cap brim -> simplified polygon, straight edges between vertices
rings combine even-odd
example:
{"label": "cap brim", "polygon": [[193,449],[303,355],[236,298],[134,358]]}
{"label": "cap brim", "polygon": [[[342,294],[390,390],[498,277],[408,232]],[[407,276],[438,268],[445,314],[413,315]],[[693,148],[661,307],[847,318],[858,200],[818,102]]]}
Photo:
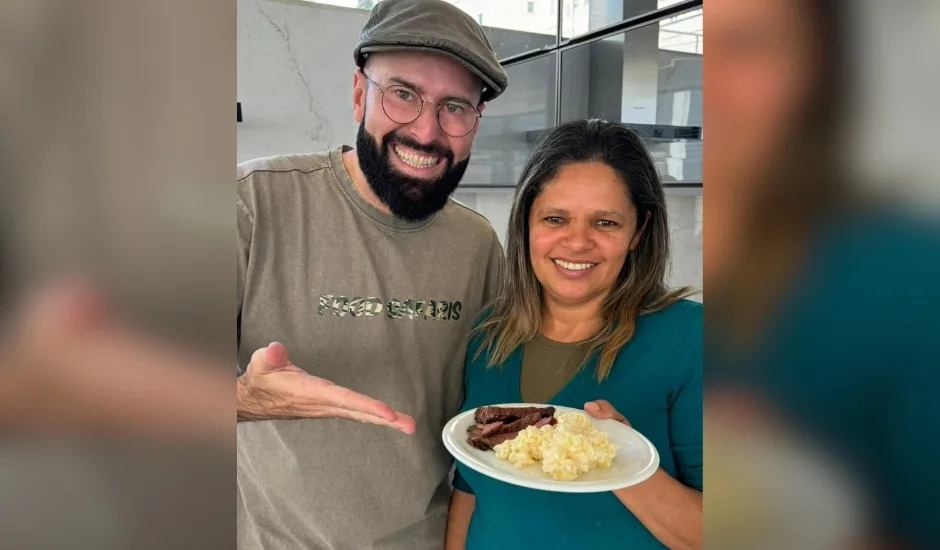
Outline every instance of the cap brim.
{"label": "cap brim", "polygon": [[502,90],[493,81],[474,66],[458,56],[448,51],[442,49],[424,46],[414,45],[371,45],[360,48],[360,54],[408,50],[409,51],[417,50],[445,55],[454,60],[460,63],[481,79],[488,89],[489,93],[483,93],[480,100],[485,102],[484,98],[488,96],[501,94]]}

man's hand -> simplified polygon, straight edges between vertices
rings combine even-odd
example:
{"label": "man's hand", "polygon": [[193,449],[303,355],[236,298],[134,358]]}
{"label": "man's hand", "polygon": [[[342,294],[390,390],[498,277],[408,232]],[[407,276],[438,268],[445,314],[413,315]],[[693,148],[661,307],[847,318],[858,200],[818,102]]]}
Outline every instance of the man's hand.
{"label": "man's hand", "polygon": [[387,404],[307,373],[290,362],[287,351],[281,343],[274,343],[254,353],[245,373],[238,378],[238,421],[253,420],[316,418],[338,417],[395,428],[407,434],[414,434],[416,421],[410,416],[393,410]]}

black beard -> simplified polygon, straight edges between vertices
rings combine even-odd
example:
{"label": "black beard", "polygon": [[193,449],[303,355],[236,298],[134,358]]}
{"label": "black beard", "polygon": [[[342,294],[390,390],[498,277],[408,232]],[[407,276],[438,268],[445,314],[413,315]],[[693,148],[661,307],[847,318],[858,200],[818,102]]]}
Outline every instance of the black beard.
{"label": "black beard", "polygon": [[[408,222],[417,222],[425,220],[445,207],[449,198],[456,189],[464,174],[470,158],[455,164],[453,152],[436,144],[426,145],[421,144],[408,137],[398,136],[392,131],[383,137],[381,148],[376,139],[365,130],[364,123],[359,128],[356,141],[356,148],[360,167],[370,188],[388,207],[393,215]],[[433,180],[427,180],[406,176],[395,171],[390,164],[389,151],[392,143],[398,143],[419,152],[442,157],[447,164],[445,170],[441,176]]]}

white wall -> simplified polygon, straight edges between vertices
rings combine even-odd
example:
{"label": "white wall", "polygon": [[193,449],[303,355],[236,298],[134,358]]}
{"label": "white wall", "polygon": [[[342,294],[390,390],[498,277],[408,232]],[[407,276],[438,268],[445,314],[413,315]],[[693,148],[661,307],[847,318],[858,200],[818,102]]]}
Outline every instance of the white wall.
{"label": "white wall", "polygon": [[237,124],[239,162],[265,156],[326,150],[342,143],[353,143],[357,129],[352,112],[352,87],[354,68],[352,52],[368,13],[362,10],[310,3],[297,0],[238,0],[238,53],[237,100],[241,102],[244,122]]}
{"label": "white wall", "polygon": [[[289,153],[324,151],[342,144],[354,144],[357,127],[353,119],[351,94],[354,65],[352,51],[368,15],[365,11],[293,0],[238,0],[238,99],[242,104],[244,122],[238,124],[238,162],[260,157]],[[673,239],[673,261],[672,284],[702,286],[701,262],[702,200],[700,192],[693,193],[671,192],[667,202]],[[454,197],[488,218],[504,243],[512,189],[460,189]]]}

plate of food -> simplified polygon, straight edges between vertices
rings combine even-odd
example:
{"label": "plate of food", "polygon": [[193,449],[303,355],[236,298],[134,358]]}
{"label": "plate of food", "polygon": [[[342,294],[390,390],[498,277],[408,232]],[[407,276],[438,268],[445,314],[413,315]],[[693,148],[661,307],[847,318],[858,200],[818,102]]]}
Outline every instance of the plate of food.
{"label": "plate of food", "polygon": [[593,418],[583,410],[542,404],[508,403],[480,407],[463,412],[449,421],[442,432],[444,445],[457,461],[486,476],[519,486],[549,491],[575,493],[605,492],[638,484],[651,477],[660,464],[658,452],[648,439],[631,427],[614,420]]}

